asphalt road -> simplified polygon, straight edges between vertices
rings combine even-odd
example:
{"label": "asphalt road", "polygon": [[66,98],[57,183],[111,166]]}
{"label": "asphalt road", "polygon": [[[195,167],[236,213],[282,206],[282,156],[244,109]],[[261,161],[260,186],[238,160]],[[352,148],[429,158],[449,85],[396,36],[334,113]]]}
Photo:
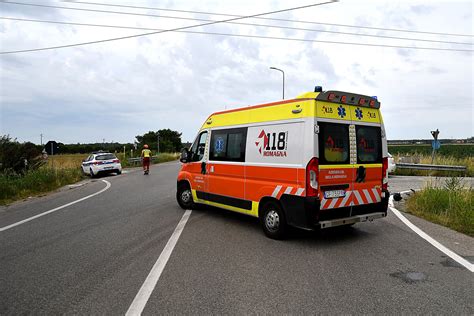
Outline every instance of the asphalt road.
{"label": "asphalt road", "polygon": [[[445,255],[415,234],[392,214],[381,220],[356,225],[348,229],[336,229],[319,232],[292,231],[288,240],[276,241],[265,237],[256,219],[213,208],[204,208],[193,211],[144,310],[144,314],[316,314],[368,313],[377,314],[474,314],[474,274],[447,259]],[[175,180],[180,164],[170,163],[152,167],[150,176],[144,176],[138,169],[119,176],[104,177],[112,186],[103,193],[0,233],[0,314],[125,314],[184,213],[175,202]],[[96,180],[79,187],[65,190],[0,209],[0,228],[65,204],[103,189],[106,185],[102,180]],[[425,179],[402,177],[390,177],[392,191],[416,189]]]}

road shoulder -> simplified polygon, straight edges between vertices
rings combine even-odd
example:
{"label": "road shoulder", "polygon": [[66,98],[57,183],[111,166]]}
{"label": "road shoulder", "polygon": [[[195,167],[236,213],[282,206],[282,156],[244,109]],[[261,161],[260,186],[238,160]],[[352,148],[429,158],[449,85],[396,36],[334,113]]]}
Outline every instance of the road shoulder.
{"label": "road shoulder", "polygon": [[404,194],[402,202],[394,202],[394,207],[401,212],[411,222],[433,238],[445,246],[472,263],[474,263],[474,238],[438,224],[433,223],[424,219],[418,217],[406,212],[404,200],[410,197]]}

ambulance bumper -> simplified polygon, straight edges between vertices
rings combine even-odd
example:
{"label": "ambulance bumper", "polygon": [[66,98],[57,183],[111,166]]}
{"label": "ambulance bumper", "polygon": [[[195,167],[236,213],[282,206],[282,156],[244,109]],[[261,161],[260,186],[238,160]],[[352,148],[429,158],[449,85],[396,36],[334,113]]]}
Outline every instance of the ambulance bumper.
{"label": "ambulance bumper", "polygon": [[386,213],[382,212],[378,212],[374,213],[366,214],[362,215],[358,215],[344,218],[322,221],[320,221],[319,224],[320,228],[322,229],[339,226],[345,225],[349,225],[354,224],[360,222],[372,221],[375,219],[386,217]]}
{"label": "ambulance bumper", "polygon": [[384,195],[381,202],[377,203],[343,208],[339,208],[328,210],[320,210],[320,200],[315,197],[303,197],[283,194],[280,200],[284,210],[288,224],[292,226],[307,230],[312,230],[320,228],[326,228],[344,225],[348,225],[359,222],[370,221],[386,216],[388,204],[388,198],[390,195],[388,191],[384,191]]}

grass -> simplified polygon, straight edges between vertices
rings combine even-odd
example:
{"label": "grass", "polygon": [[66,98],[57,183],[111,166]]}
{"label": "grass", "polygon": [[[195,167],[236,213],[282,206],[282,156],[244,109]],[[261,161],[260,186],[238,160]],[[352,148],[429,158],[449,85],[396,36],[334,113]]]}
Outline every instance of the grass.
{"label": "grass", "polygon": [[0,173],[0,205],[4,205],[8,203],[42,193],[55,190],[65,185],[74,183],[79,181],[84,178],[78,168],[70,169],[55,169],[44,166],[38,169],[26,172],[24,175]]}
{"label": "grass", "polygon": [[415,193],[406,203],[407,211],[412,214],[430,221],[450,228],[470,236],[474,238],[474,209],[473,205],[474,195],[474,189],[471,187],[467,188],[462,183],[462,178],[452,177],[445,180],[444,186],[434,182],[429,183],[425,188],[420,191]]}
{"label": "grass", "polygon": [[[53,191],[63,186],[77,182],[84,179],[80,167],[83,159],[87,157],[87,154],[64,154],[50,157],[46,163],[37,169],[28,171],[24,174],[6,173],[0,173],[0,205],[5,205],[14,201],[41,194],[42,193]],[[152,163],[159,163],[176,160],[180,155],[176,153],[161,153]],[[130,166],[127,159],[123,159],[123,154],[117,154],[124,168],[134,166]]]}
{"label": "grass", "polygon": [[[465,174],[460,174],[460,172],[446,171],[415,170],[407,169],[402,169],[398,168],[394,174],[399,175],[408,175],[431,176],[457,176],[462,175],[470,177],[474,176],[474,156],[459,157],[451,156],[436,155],[436,157],[433,164],[444,165],[466,166],[467,170]],[[419,154],[414,154],[409,157],[412,162],[423,164],[431,164],[431,155]],[[406,155],[398,154],[392,154],[396,162],[401,162],[401,157],[407,157]]]}

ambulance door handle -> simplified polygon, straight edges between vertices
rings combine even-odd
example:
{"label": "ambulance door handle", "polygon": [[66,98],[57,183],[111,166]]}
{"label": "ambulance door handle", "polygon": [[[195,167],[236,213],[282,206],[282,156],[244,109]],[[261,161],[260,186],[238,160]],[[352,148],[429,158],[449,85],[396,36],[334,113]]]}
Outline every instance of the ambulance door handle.
{"label": "ambulance door handle", "polygon": [[297,109],[293,109],[292,112],[293,114],[297,114],[303,111],[301,110],[303,109],[299,108]]}
{"label": "ambulance door handle", "polygon": [[357,173],[356,182],[359,183],[365,182],[366,172],[366,168],[363,166],[359,166],[358,170],[357,168]]}
{"label": "ambulance door handle", "polygon": [[213,173],[214,171],[214,166],[210,166],[210,172]]}

